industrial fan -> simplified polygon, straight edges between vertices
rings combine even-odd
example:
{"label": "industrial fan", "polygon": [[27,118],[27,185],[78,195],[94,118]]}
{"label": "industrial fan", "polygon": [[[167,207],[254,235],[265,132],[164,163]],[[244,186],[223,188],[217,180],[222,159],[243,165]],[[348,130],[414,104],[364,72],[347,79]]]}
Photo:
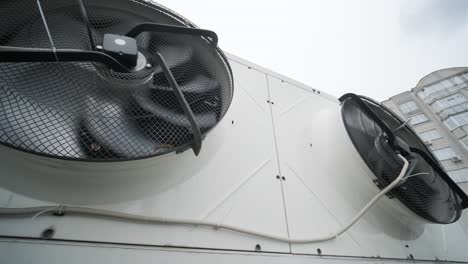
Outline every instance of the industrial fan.
{"label": "industrial fan", "polygon": [[204,137],[222,118],[230,106],[233,93],[233,83],[231,69],[223,53],[217,46],[217,36],[213,31],[199,29],[178,14],[157,4],[141,0],[98,0],[94,1],[70,0],[7,0],[0,3],[0,101],[0,142],[7,146],[31,153],[62,159],[93,161],[130,160],[155,156],[175,151],[180,152],[191,147],[198,155]]}
{"label": "industrial fan", "polygon": [[456,222],[460,217],[462,210],[468,207],[468,197],[446,173],[425,145],[409,126],[387,108],[368,98],[351,94],[346,94],[339,99],[342,104],[342,116],[348,135],[362,158],[376,177],[380,188],[385,187],[394,180],[403,166],[403,162],[398,158],[398,154],[404,155],[411,163],[404,181],[391,191],[391,195],[397,198],[407,207],[416,214],[429,222],[445,224]]}

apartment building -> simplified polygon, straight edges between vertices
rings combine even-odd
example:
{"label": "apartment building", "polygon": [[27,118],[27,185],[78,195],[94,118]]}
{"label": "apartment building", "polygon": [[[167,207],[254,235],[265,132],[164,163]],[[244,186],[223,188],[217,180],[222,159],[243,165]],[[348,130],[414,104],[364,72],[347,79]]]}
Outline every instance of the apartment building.
{"label": "apartment building", "polygon": [[421,79],[415,88],[393,96],[382,103],[406,120],[410,120],[410,124],[418,135],[420,136],[438,159],[446,170],[451,178],[457,183],[461,183],[465,190],[468,190],[468,72],[468,68],[450,68],[436,71],[428,75]]}

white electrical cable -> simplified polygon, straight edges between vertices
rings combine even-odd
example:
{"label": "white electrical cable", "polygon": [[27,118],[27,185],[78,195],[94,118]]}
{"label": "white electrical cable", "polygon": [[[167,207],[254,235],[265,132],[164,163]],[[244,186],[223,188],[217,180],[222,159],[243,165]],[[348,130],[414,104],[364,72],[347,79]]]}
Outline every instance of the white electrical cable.
{"label": "white electrical cable", "polygon": [[162,224],[177,225],[184,225],[201,226],[229,230],[245,234],[264,238],[294,244],[303,244],[327,241],[336,238],[345,232],[357,222],[380,198],[396,187],[405,176],[409,165],[409,163],[402,155],[398,154],[398,156],[404,163],[403,167],[399,175],[395,180],[382,190],[361,209],[348,223],[334,233],[321,237],[305,239],[295,239],[263,233],[230,225],[200,220],[189,220],[169,218],[138,215],[100,209],[88,208],[84,207],[66,206],[61,205],[57,206],[30,207],[28,208],[0,208],[0,216],[11,215],[29,215],[33,214],[37,217],[45,213],[64,214],[68,213],[75,214],[90,215],[113,218],[124,220],[137,221]]}

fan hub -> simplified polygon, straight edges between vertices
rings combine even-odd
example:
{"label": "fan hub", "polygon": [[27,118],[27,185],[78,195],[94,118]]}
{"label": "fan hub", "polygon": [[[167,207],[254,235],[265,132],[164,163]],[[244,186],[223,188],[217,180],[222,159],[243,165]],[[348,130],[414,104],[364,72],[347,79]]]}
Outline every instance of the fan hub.
{"label": "fan hub", "polygon": [[137,66],[140,55],[138,51],[138,48],[136,40],[130,37],[113,34],[105,34],[103,41],[103,52],[111,56],[117,60],[124,65],[130,68]]}

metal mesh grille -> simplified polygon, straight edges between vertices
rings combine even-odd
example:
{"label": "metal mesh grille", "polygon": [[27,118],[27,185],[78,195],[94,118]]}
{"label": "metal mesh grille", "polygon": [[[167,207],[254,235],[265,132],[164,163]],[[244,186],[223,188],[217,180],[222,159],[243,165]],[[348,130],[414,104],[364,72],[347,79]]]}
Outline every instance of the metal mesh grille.
{"label": "metal mesh grille", "polygon": [[[123,160],[149,157],[188,148],[193,139],[190,123],[159,65],[133,73],[117,73],[98,63],[66,62],[53,63],[0,63],[0,142],[9,146],[34,153],[69,159],[86,160]],[[226,59],[220,49],[211,47],[207,40],[198,36],[177,35],[168,33],[151,33],[145,32],[136,38],[139,49],[150,54],[160,53],[165,59],[192,110],[203,136],[221,120],[228,109],[232,99],[233,89],[232,75]],[[143,0],[95,0],[84,1],[95,42],[101,44],[105,33],[123,35],[140,23],[149,22],[180,26],[193,26],[185,19],[163,7]],[[0,3],[0,45],[31,48],[52,48],[36,1],[24,0],[6,0]],[[41,0],[41,6],[56,49],[91,49],[88,35],[77,1],[51,0]]]}
{"label": "metal mesh grille", "polygon": [[[455,193],[451,189],[438,173],[417,154],[413,154],[419,160],[412,174],[427,173],[429,174],[416,177],[410,177],[402,184],[390,192],[416,214],[431,222],[445,224],[454,222],[458,220],[461,214],[461,198]],[[355,101],[348,99],[343,102],[342,113],[345,126],[352,141],[363,159],[369,168],[384,186],[390,184],[399,174],[403,166],[403,162],[399,159],[397,155],[389,146],[387,141],[383,135],[383,131],[374,120],[365,113],[361,109]],[[387,109],[380,105],[366,99],[365,102],[379,118],[393,130],[403,123],[398,118]],[[424,150],[431,155],[429,150],[410,128],[406,127],[395,132],[395,136],[411,146]]]}

